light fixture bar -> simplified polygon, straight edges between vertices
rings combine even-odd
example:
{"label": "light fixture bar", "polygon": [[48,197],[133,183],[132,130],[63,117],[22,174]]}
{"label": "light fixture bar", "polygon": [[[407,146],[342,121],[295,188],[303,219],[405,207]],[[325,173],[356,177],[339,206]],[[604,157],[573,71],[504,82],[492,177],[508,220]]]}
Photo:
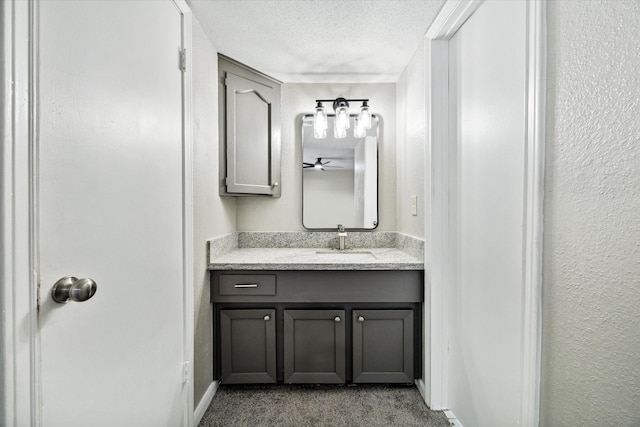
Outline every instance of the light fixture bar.
{"label": "light fixture bar", "polygon": [[350,99],[340,98],[337,98],[333,99],[319,99],[315,101],[316,103],[321,102],[319,103],[326,102],[330,102],[332,103],[338,100],[343,100],[349,102],[369,102],[369,99]]}

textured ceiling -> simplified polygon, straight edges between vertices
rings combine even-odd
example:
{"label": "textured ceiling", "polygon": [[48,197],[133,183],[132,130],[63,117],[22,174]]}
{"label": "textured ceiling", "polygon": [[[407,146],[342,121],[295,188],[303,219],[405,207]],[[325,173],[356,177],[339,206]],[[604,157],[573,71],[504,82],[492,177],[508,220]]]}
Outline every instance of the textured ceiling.
{"label": "textured ceiling", "polygon": [[196,18],[219,52],[285,82],[396,82],[418,47],[426,31],[443,4],[443,0],[187,0]]}

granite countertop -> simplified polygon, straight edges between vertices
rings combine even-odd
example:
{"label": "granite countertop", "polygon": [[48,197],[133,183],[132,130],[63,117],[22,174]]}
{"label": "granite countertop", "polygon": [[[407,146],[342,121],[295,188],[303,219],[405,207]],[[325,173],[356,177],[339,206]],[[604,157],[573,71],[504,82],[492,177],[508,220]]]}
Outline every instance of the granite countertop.
{"label": "granite countertop", "polygon": [[424,265],[422,261],[394,248],[369,248],[340,250],[323,248],[239,248],[209,260],[209,270],[216,270],[424,270]]}

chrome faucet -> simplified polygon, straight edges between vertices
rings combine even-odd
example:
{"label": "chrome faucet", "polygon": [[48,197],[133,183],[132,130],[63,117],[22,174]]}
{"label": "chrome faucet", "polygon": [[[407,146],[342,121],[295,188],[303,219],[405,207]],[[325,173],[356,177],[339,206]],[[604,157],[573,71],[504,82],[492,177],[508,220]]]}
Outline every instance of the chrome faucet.
{"label": "chrome faucet", "polygon": [[338,223],[339,248],[339,250],[344,250],[346,241],[347,233],[345,230],[344,226]]}

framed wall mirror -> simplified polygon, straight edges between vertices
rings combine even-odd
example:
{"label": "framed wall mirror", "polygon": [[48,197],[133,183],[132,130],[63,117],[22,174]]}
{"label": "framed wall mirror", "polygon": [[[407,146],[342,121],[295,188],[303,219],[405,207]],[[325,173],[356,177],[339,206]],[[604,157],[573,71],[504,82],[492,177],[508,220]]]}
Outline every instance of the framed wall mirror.
{"label": "framed wall mirror", "polygon": [[347,229],[371,230],[378,226],[378,116],[372,115],[372,129],[367,129],[365,137],[357,138],[353,136],[356,115],[350,115],[350,130],[345,138],[335,138],[332,131],[335,119],[335,115],[328,115],[328,131],[325,138],[314,137],[313,115],[304,115],[302,122],[302,209],[303,225],[306,229],[323,230],[336,230],[340,224]]}

